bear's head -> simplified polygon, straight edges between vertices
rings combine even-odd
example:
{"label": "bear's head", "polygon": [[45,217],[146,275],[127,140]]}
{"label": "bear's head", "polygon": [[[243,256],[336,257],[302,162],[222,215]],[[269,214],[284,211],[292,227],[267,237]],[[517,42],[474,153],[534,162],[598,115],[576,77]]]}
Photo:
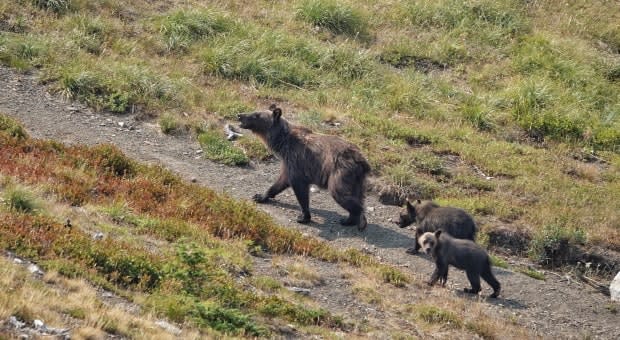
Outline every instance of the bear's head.
{"label": "bear's head", "polygon": [[[416,221],[416,210],[414,205],[413,205],[408,201],[407,200],[406,205],[406,206],[399,216],[399,220],[398,224],[400,228],[404,228],[410,225],[415,221]],[[416,204],[420,204],[422,202],[419,200],[417,200]]]}
{"label": "bear's head", "polygon": [[238,114],[238,119],[240,122],[240,128],[247,129],[259,135],[265,135],[274,127],[279,125],[281,121],[282,110],[273,104],[269,107],[269,111],[260,111]]}
{"label": "bear's head", "polygon": [[443,230],[439,229],[433,233],[431,232],[426,232],[418,238],[418,242],[423,252],[427,254],[432,255],[435,251],[439,245],[439,238]]}

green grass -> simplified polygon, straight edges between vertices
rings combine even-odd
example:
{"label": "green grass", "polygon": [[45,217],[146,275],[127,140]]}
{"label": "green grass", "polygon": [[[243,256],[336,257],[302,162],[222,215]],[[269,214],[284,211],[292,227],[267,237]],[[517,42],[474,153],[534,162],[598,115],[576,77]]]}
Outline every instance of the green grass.
{"label": "green grass", "polygon": [[462,319],[453,312],[442,309],[434,306],[428,305],[422,305],[415,307],[418,318],[428,323],[435,324],[441,324],[447,327],[452,328],[461,328],[462,324]]}
{"label": "green grass", "polygon": [[15,211],[21,213],[33,213],[40,208],[40,204],[35,198],[32,193],[21,187],[16,185],[12,185],[12,186],[6,189],[4,193],[3,201],[7,208]]}
{"label": "green grass", "polygon": [[[537,231],[556,222],[557,216],[569,216],[560,226],[568,230],[585,229],[586,243],[618,248],[620,233],[616,227],[619,203],[605,198],[620,195],[618,168],[620,161],[620,92],[618,51],[620,32],[614,23],[620,9],[606,2],[578,0],[569,4],[489,0],[393,1],[389,5],[345,0],[303,0],[291,2],[211,3],[207,7],[195,0],[175,6],[141,0],[129,3],[72,1],[66,10],[50,2],[10,2],[0,7],[0,61],[14,68],[39,70],[42,78],[60,93],[99,109],[161,119],[164,130],[172,125],[163,114],[178,117],[178,124],[200,134],[206,124],[221,132],[222,120],[234,121],[237,113],[265,107],[270,102],[286,103],[284,116],[315,130],[340,135],[359,145],[386,189],[400,195],[443,200],[466,208],[478,217],[531,226]],[[269,154],[252,136],[231,144],[215,132],[200,137],[213,159],[228,164],[247,164],[249,159],[262,160]],[[580,161],[585,153],[604,161],[591,163]],[[341,125],[330,128],[323,122],[332,118]]]}
{"label": "green grass", "polygon": [[239,149],[232,145],[220,132],[212,130],[208,130],[198,135],[198,140],[204,151],[206,158],[226,164],[231,165],[243,165],[248,164],[249,160],[247,156]]}
{"label": "green grass", "polygon": [[532,268],[519,268],[518,271],[528,276],[537,280],[545,280],[545,274]]}
{"label": "green grass", "polygon": [[353,37],[359,37],[363,39],[367,39],[369,34],[368,29],[368,19],[361,13],[353,7],[336,0],[305,0],[297,10],[297,17],[313,25],[324,28],[335,34],[344,34]]}

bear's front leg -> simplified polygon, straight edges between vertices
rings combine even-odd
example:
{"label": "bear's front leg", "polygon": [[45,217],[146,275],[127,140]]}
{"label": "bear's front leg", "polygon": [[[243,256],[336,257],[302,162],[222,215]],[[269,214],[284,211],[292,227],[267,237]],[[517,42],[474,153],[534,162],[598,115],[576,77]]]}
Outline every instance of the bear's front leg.
{"label": "bear's front leg", "polygon": [[283,168],[278,179],[268,190],[265,194],[257,194],[253,196],[253,200],[258,203],[265,203],[289,187],[289,182],[286,173]]}
{"label": "bear's front leg", "polygon": [[291,185],[298,201],[302,212],[300,216],[297,218],[297,222],[304,224],[311,222],[311,217],[309,209],[309,183],[299,181],[291,180]]}

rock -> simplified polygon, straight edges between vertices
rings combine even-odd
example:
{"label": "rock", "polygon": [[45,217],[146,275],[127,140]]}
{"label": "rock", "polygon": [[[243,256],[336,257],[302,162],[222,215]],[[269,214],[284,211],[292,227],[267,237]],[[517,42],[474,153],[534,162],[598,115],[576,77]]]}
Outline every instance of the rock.
{"label": "rock", "polygon": [[373,207],[368,207],[367,210],[367,212],[371,213],[375,211],[375,208]]}
{"label": "rock", "polygon": [[121,121],[122,122],[118,122],[119,127],[124,128],[128,125],[126,123]]}
{"label": "rock", "polygon": [[614,301],[620,302],[620,272],[618,272],[614,279],[612,281],[609,288],[610,292],[611,299]]}
{"label": "rock", "polygon": [[101,232],[97,232],[93,235],[93,239],[96,240],[102,240],[104,238],[104,234]]}
{"label": "rock", "polygon": [[18,264],[22,264],[25,262],[21,259],[16,257],[16,258],[13,259],[14,263]]}
{"label": "rock", "polygon": [[155,324],[163,329],[169,333],[174,335],[176,336],[180,335],[182,331],[179,327],[175,326],[164,320],[160,320],[155,322]]}
{"label": "rock", "polygon": [[317,187],[313,185],[313,186],[310,187],[310,192],[315,193],[321,192],[319,191],[321,190]]}
{"label": "rock", "polygon": [[35,275],[44,275],[44,273],[38,266],[34,264],[30,264],[27,269],[28,269],[29,272]]}
{"label": "rock", "polygon": [[23,328],[26,324],[25,323],[20,321],[14,316],[10,316],[8,322],[9,320],[9,324],[13,326],[14,328],[19,329]]}
{"label": "rock", "polygon": [[199,149],[195,151],[196,154],[200,154],[204,152],[203,151],[202,149]]}
{"label": "rock", "polygon": [[35,319],[33,322],[34,328],[37,329],[41,329],[45,328],[45,326],[44,322],[38,319]]}
{"label": "rock", "polygon": [[309,296],[311,292],[310,289],[303,288],[297,287],[287,287],[288,290],[292,292],[306,296]]}

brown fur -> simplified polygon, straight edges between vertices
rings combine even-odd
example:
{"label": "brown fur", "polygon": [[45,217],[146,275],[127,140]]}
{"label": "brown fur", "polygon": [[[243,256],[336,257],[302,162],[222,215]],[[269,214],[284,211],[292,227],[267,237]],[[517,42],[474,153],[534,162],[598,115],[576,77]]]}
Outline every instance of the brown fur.
{"label": "brown fur", "polygon": [[492,273],[490,259],[487,253],[482,247],[470,240],[455,239],[440,229],[433,233],[427,232],[422,235],[418,241],[424,252],[432,256],[436,263],[436,267],[428,284],[433,286],[438,280],[442,286],[447,282],[449,264],[465,271],[472,288],[464,288],[465,293],[478,294],[480,291],[480,278],[484,279],[493,289],[493,293],[490,297],[495,298],[499,295],[501,287],[499,283]]}
{"label": "brown fur", "polygon": [[417,225],[416,230],[416,243],[414,247],[407,250],[408,254],[416,254],[420,247],[417,239],[426,232],[433,232],[440,229],[452,236],[459,239],[468,239],[474,241],[477,231],[477,227],[473,219],[468,213],[461,209],[452,207],[442,207],[431,201],[424,201],[418,200],[412,204],[407,200],[405,211],[400,214],[398,225],[402,228],[406,227],[416,221]]}
{"label": "brown fur", "polygon": [[349,212],[349,217],[340,222],[344,225],[357,225],[359,230],[364,230],[367,224],[363,211],[363,207],[366,177],[370,171],[370,166],[356,146],[336,136],[316,134],[306,128],[293,125],[281,117],[282,111],[273,104],[268,111],[262,111],[242,114],[238,116],[241,123],[240,127],[251,130],[255,134],[283,161],[279,178],[269,189],[265,194],[258,194],[254,196],[254,200],[260,203],[266,202],[290,186],[293,190],[301,207],[302,215],[297,219],[301,224],[310,222],[309,201],[309,186],[314,184],[322,188],[327,188],[332,196],[343,208]]}

